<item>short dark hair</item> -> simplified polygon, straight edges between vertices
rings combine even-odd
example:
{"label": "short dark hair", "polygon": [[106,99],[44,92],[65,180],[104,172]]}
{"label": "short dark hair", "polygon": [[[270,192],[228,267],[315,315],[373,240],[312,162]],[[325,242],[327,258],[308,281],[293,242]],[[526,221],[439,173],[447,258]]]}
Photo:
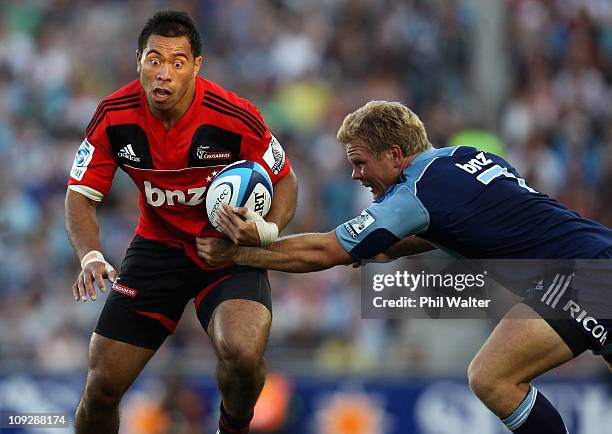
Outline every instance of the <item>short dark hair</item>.
{"label": "short dark hair", "polygon": [[156,12],[154,16],[148,19],[139,36],[138,41],[138,48],[141,53],[144,49],[150,36],[154,34],[166,37],[175,37],[186,36],[189,40],[194,58],[200,56],[202,43],[201,38],[195,23],[188,13],[180,11],[170,10]]}

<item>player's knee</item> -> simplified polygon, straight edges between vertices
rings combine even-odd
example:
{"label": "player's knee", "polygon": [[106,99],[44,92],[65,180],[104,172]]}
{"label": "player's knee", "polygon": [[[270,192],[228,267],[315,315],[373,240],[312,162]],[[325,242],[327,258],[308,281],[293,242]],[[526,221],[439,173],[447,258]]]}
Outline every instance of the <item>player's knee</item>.
{"label": "player's knee", "polygon": [[481,364],[476,363],[472,361],[468,368],[468,379],[469,387],[476,396],[483,401],[486,401],[494,397],[498,392],[500,387],[500,383],[490,370],[483,368]]}
{"label": "player's knee", "polygon": [[86,407],[90,410],[102,410],[117,407],[122,397],[123,393],[119,387],[115,386],[111,380],[103,376],[92,373],[88,377],[83,397],[83,401]]}
{"label": "player's knee", "polygon": [[259,370],[263,362],[263,355],[261,350],[253,342],[223,340],[218,347],[219,356],[222,364],[225,368],[231,370],[235,375],[246,376],[250,376]]}

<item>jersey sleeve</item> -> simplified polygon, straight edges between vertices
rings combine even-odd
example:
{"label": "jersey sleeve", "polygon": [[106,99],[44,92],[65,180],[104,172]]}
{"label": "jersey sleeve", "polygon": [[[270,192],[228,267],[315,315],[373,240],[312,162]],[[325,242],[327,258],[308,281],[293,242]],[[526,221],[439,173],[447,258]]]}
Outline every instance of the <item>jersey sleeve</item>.
{"label": "jersey sleeve", "polygon": [[261,125],[263,133],[259,135],[250,130],[244,137],[245,144],[241,149],[240,158],[242,159],[255,161],[262,165],[267,171],[271,178],[273,185],[290,171],[290,162],[282,146],[279,142],[273,135],[265,124],[261,115],[254,105],[249,104],[251,114],[258,120],[258,125]]}
{"label": "jersey sleeve", "polygon": [[337,239],[341,245],[354,259],[359,260],[370,258],[382,252],[394,243],[407,236],[421,233],[426,230],[429,225],[429,215],[423,204],[407,186],[401,185],[379,202],[375,202],[358,216],[339,226],[335,230]]}
{"label": "jersey sleeve", "polygon": [[87,135],[77,150],[70,172],[68,183],[68,188],[79,192],[94,200],[99,201],[109,193],[117,166],[116,162],[112,156],[110,144],[106,135],[106,119],[104,119],[92,133]]}

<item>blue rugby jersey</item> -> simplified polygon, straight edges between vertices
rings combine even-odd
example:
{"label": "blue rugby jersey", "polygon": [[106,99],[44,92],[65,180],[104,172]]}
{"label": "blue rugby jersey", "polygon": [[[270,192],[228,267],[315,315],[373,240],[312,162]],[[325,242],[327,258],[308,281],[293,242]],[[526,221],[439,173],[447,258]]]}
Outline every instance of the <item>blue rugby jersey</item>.
{"label": "blue rugby jersey", "polygon": [[428,150],[418,155],[402,173],[399,182],[391,187],[359,216],[337,227],[336,235],[343,248],[358,260],[372,257],[407,235],[416,235],[447,251],[463,257],[484,259],[497,258],[541,259],[548,258],[593,258],[612,245],[612,231],[599,223],[584,218],[548,196],[531,189],[510,164],[498,156],[465,146]]}

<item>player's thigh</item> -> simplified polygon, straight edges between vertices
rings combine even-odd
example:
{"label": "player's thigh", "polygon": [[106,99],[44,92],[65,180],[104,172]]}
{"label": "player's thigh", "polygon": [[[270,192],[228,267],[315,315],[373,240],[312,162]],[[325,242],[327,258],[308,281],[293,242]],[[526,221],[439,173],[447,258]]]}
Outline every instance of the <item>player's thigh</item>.
{"label": "player's thigh", "polygon": [[269,310],[263,305],[256,301],[240,299],[231,299],[223,302],[216,308],[209,324],[208,332],[214,347],[222,358],[233,358],[250,359],[254,362],[263,357],[269,334],[271,323],[271,315]]}
{"label": "player's thigh", "polygon": [[210,279],[212,281],[196,299],[196,308],[199,320],[209,335],[214,346],[221,357],[238,354],[243,356],[259,358],[263,356],[271,325],[272,313],[270,287],[266,272],[262,270],[250,267],[229,267],[215,273]]}
{"label": "player's thigh", "polygon": [[131,385],[154,354],[154,350],[133,345],[112,339],[93,333],[90,343],[89,351],[88,372],[85,393],[96,401],[117,401]]}
{"label": "player's thigh", "polygon": [[612,248],[608,248],[594,259],[586,259],[567,261],[562,262],[563,270],[555,270],[555,276],[549,275],[550,286],[546,282],[540,291],[534,290],[528,291],[523,302],[529,306],[543,318],[557,333],[572,351],[573,355],[577,356],[587,350],[592,350],[594,354],[601,354],[606,362],[612,362],[612,354],[608,354],[608,335],[612,336],[612,298],[608,296],[612,277],[611,268]]}
{"label": "player's thigh", "polygon": [[476,374],[483,378],[499,381],[501,380],[517,384],[528,382],[545,372],[572,359],[575,355],[565,342],[551,326],[527,305],[521,303],[512,308],[500,322],[475,357],[470,366],[470,374]]}
{"label": "player's thigh", "polygon": [[189,277],[199,272],[197,267],[186,255],[183,250],[169,247],[162,243],[137,236],[132,242],[123,261],[116,280],[113,284],[95,330],[98,335],[135,346],[157,350],[169,335],[173,334],[182,315],[186,304],[193,295]]}

